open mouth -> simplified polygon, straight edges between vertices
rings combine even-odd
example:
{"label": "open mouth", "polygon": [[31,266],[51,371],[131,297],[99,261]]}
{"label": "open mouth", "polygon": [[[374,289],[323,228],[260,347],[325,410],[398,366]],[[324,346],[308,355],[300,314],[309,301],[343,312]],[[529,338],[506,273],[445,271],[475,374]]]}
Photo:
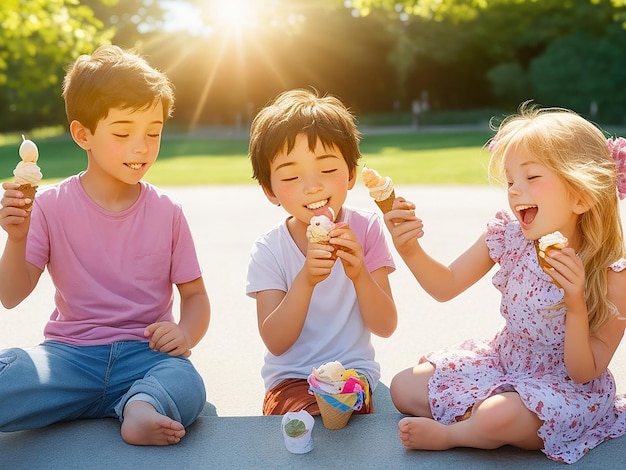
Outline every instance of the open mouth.
{"label": "open mouth", "polygon": [[324,200],[319,201],[306,205],[307,209],[311,210],[315,212],[315,211],[324,207],[328,204],[328,199],[324,199]]}
{"label": "open mouth", "polygon": [[327,217],[333,222],[335,218],[335,214],[332,208],[328,204],[330,199],[325,199],[317,202],[306,205],[306,208],[312,211],[315,216],[321,216],[323,215]]}
{"label": "open mouth", "polygon": [[539,208],[535,205],[520,205],[515,207],[515,210],[519,213],[519,218],[523,224],[527,225],[531,224],[534,220],[536,216]]}

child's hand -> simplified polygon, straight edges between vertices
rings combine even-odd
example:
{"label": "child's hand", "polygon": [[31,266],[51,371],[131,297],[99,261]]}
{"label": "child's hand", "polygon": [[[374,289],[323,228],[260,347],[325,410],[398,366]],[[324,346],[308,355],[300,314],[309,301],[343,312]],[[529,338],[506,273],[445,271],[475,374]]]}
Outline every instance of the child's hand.
{"label": "child's hand", "polygon": [[2,188],[5,190],[1,200],[0,217],[0,224],[10,237],[16,240],[24,239],[27,235],[30,223],[30,213],[21,208],[31,200],[25,199],[20,191],[16,191],[19,185],[15,183],[9,183],[7,182],[2,184]]}
{"label": "child's hand", "polygon": [[174,356],[179,356],[188,357],[192,354],[189,348],[189,340],[181,328],[176,323],[170,322],[158,322],[150,325],[145,329],[144,336],[150,338],[149,345],[151,349],[165,353]]}
{"label": "child's hand", "polygon": [[561,250],[556,249],[548,250],[544,259],[553,267],[543,270],[550,276],[551,276],[558,285],[563,288],[566,303],[570,300],[584,300],[585,273],[582,261],[576,254],[573,248],[566,247]]}
{"label": "child's hand", "polygon": [[354,280],[359,274],[361,270],[365,265],[361,245],[358,239],[347,223],[338,223],[335,228],[329,234],[331,237],[331,243],[337,251],[337,255],[341,260],[346,274],[349,278]]}
{"label": "child's hand", "polygon": [[305,263],[303,269],[306,275],[308,282],[313,286],[321,282],[329,276],[332,268],[336,260],[331,257],[333,250],[333,248],[327,245],[316,243],[308,243]]}
{"label": "child's hand", "polygon": [[401,256],[407,256],[417,247],[416,240],[420,238],[424,235],[422,220],[415,216],[415,205],[401,197],[397,197],[394,201],[391,211],[384,215],[384,221],[392,237],[393,242],[396,249]]}

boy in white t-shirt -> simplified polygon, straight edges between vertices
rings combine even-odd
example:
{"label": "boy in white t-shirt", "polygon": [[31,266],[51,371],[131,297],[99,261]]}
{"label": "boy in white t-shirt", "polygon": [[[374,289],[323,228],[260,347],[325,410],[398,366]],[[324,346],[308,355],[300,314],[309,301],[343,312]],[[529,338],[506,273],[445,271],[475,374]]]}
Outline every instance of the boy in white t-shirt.
{"label": "boy in white t-shirt", "polygon": [[[380,379],[380,368],[374,357],[371,333],[388,338],[397,326],[397,312],[391,293],[388,275],[395,267],[377,214],[345,207],[347,192],[355,185],[357,164],[361,155],[358,146],[360,136],[353,116],[339,99],[331,96],[321,97],[307,90],[292,90],[279,95],[273,103],[261,110],[252,123],[249,153],[254,175],[270,202],[282,206],[288,214],[286,220],[257,239],[252,249],[248,270],[246,293],[256,299],[258,328],[267,350],[262,371],[266,391],[263,407],[263,415],[273,415],[305,409],[314,416],[320,412],[306,380],[312,369],[330,361],[339,361],[347,368],[353,368],[367,377],[372,391]],[[305,232],[312,216],[327,212],[330,207],[336,215],[337,227],[329,233],[331,246],[308,242]],[[373,413],[372,401],[368,400],[361,413]],[[331,251],[336,251],[337,259],[331,258]]]}
{"label": "boy in white t-shirt", "polygon": [[[9,236],[0,263],[0,300],[7,309],[17,305],[32,292],[46,267],[56,290],[54,310],[44,330],[45,342],[32,348],[0,350],[0,432],[43,427],[57,421],[111,417],[120,419],[122,439],[136,445],[165,445],[178,443],[206,404],[206,393],[202,379],[187,357],[208,330],[210,307],[190,230],[180,205],[150,184],[140,181],[158,156],[163,125],[170,116],[175,96],[168,78],[137,55],[114,46],[103,46],[90,55],[80,56],[65,75],[63,94],[72,139],[87,153],[87,170],[37,193],[31,213],[22,208],[28,201],[14,183],[4,183],[0,224]],[[180,320],[176,324],[172,312],[174,283],[180,294]]]}

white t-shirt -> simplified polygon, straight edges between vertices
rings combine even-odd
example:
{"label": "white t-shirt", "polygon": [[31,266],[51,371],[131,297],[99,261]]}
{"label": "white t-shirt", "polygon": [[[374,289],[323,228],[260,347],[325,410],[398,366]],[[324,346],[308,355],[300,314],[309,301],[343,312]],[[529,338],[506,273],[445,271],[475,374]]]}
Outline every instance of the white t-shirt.
{"label": "white t-shirt", "polygon": [[[375,360],[370,331],[364,326],[352,281],[345,274],[342,263],[339,259],[335,264],[329,277],[317,285],[314,289],[306,319],[300,336],[288,351],[277,357],[267,350],[262,371],[266,392],[287,378],[307,378],[312,369],[330,361],[340,361],[346,369],[353,368],[365,374],[374,390],[380,378],[380,366]],[[287,292],[304,265],[305,257],[293,240],[284,221],[257,239],[252,248],[248,269],[246,294],[254,298],[257,292],[273,289]],[[362,245],[365,263],[370,273],[384,266],[392,273],[396,268],[383,232],[379,216],[373,213],[342,207],[340,222],[348,222]]]}
{"label": "white t-shirt", "polygon": [[180,205],[151,185],[141,182],[141,195],[130,208],[121,212],[110,212],[97,205],[84,191],[77,175],[38,193],[35,199],[27,242],[26,260],[41,269],[47,268],[55,287],[55,308],[44,330],[45,338],[76,345],[101,345],[124,340],[146,340],[143,333],[146,326],[157,321],[172,321],[173,285],[193,281],[202,275],[190,230]]}

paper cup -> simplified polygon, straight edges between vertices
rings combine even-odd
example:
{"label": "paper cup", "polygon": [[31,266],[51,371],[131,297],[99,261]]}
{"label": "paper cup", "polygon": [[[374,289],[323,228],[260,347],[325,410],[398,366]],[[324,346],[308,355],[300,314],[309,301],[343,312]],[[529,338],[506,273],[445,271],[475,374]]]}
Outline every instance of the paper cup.
{"label": "paper cup", "polygon": [[[313,447],[312,430],[315,422],[313,417],[307,411],[303,410],[298,412],[287,412],[283,417],[281,423],[281,429],[286,447],[289,452],[296,454],[303,454],[311,451]],[[306,431],[302,432],[302,423]]]}

